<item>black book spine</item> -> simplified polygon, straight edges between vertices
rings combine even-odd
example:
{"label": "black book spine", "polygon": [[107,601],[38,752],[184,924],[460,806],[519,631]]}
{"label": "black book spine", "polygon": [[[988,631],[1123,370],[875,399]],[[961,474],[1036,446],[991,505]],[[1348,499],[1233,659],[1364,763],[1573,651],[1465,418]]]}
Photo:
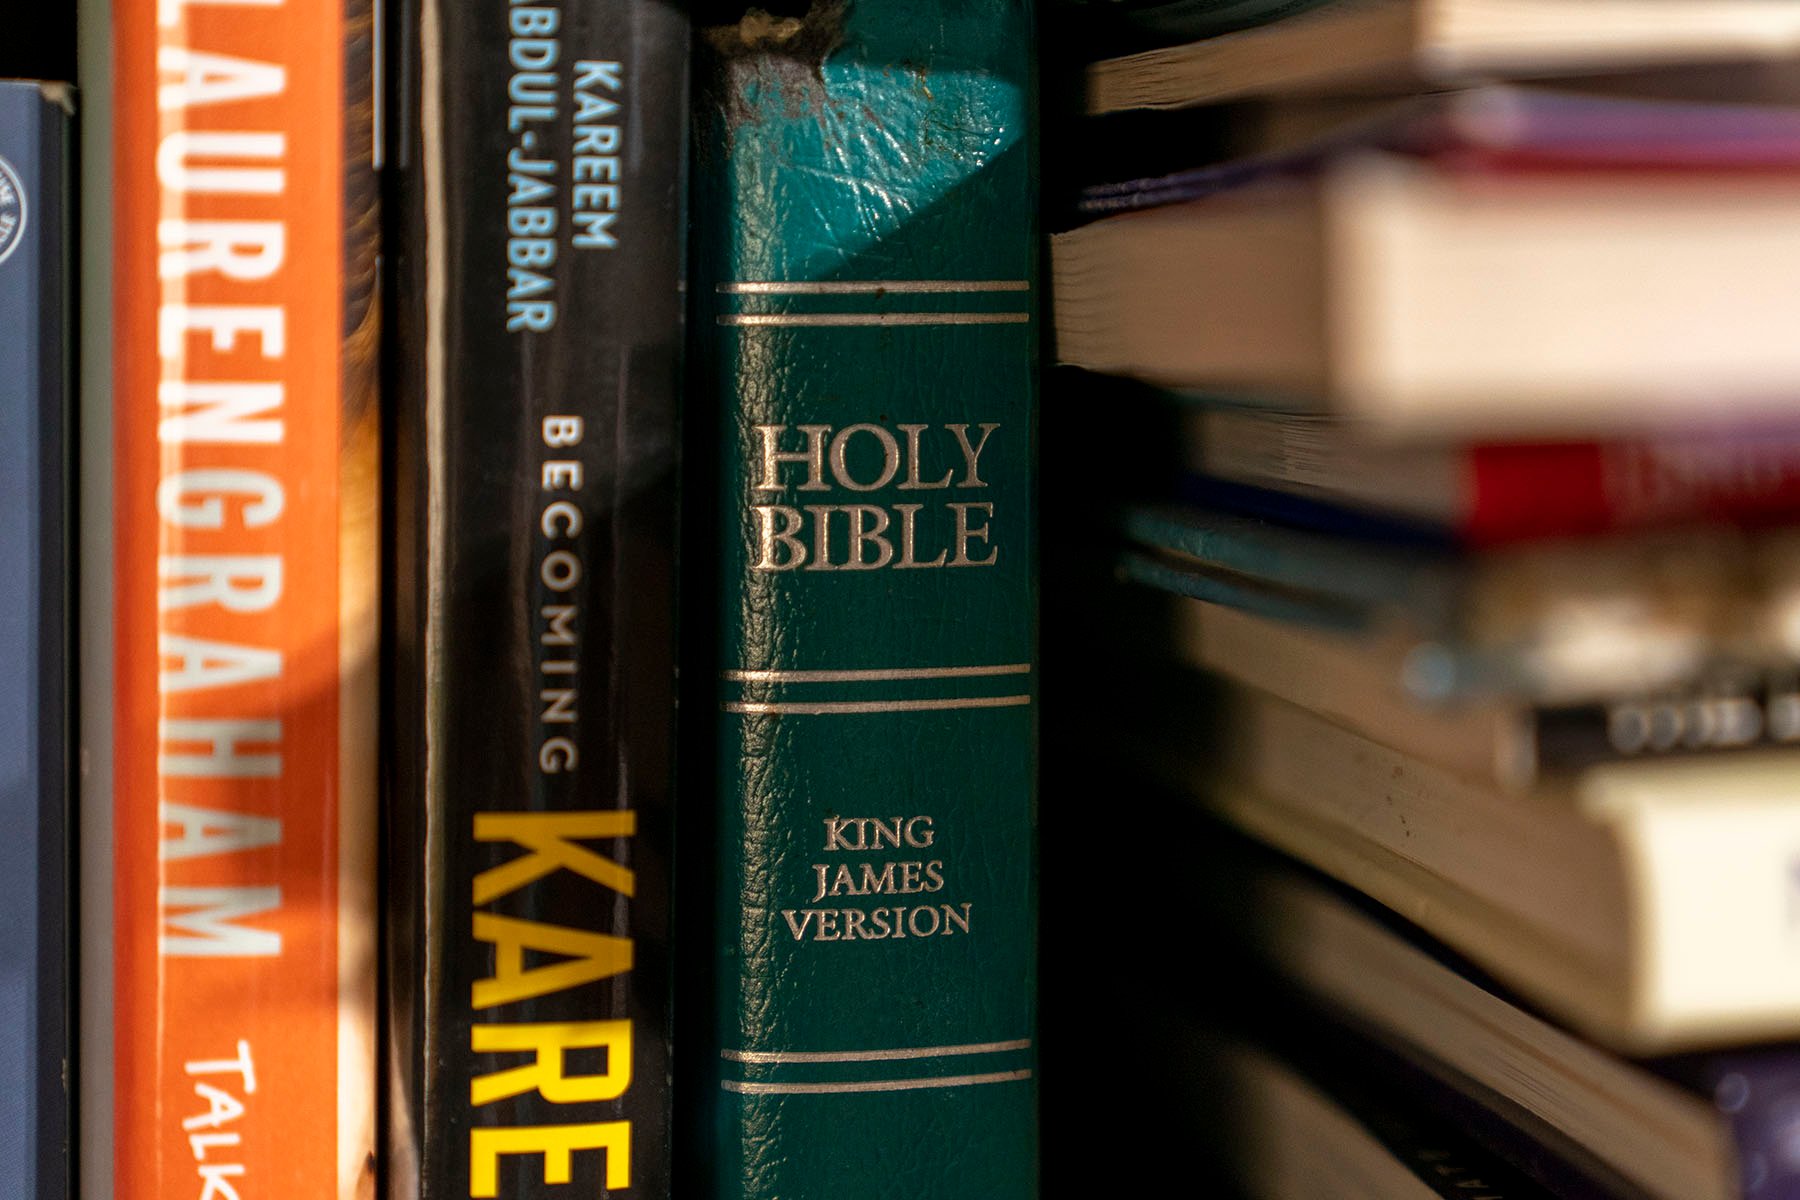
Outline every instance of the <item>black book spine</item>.
{"label": "black book spine", "polygon": [[0,1171],[0,1196],[62,1196],[70,1190],[70,936],[67,869],[71,780],[69,697],[74,658],[69,608],[72,591],[68,462],[71,428],[67,288],[69,265],[68,187],[69,93],[65,86],[0,81],[0,679],[0,811],[6,824],[0,850],[0,1025]]}
{"label": "black book spine", "polygon": [[1742,750],[1755,750],[1800,743],[1800,672],[1784,667],[1759,673],[1743,671],[1699,683],[1693,687],[1650,695],[1622,697],[1607,703],[1537,708],[1530,713],[1539,769],[1547,771],[1571,771],[1610,761]]}
{"label": "black book spine", "polygon": [[669,866],[672,820],[675,516],[688,28],[683,8],[653,0],[515,0],[507,5],[405,0],[390,26],[387,159],[391,417],[388,732],[389,1195],[400,1197],[667,1195],[669,1170]]}

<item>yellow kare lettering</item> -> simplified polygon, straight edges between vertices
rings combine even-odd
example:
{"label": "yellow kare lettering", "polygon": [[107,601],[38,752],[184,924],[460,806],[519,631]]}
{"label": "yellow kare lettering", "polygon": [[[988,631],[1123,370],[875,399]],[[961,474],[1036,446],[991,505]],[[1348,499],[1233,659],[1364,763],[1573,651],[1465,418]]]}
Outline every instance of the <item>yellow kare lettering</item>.
{"label": "yellow kare lettering", "polygon": [[[472,987],[472,1004],[479,1010],[567,989],[631,970],[633,963],[632,939],[486,913],[473,914],[474,939],[495,945],[495,964],[493,977],[475,982]],[[561,956],[565,961],[528,969],[524,966],[526,950]]]}
{"label": "yellow kare lettering", "polygon": [[543,1180],[547,1184],[566,1184],[572,1179],[572,1153],[582,1150],[602,1150],[606,1153],[605,1186],[609,1191],[630,1187],[629,1153],[630,1123],[626,1120],[583,1125],[508,1128],[475,1128],[470,1131],[470,1196],[476,1200],[488,1200],[498,1195],[498,1161],[501,1155],[540,1153],[544,1156]]}
{"label": "yellow kare lettering", "polygon": [[514,842],[530,852],[481,873],[474,879],[473,894],[475,905],[482,905],[525,886],[562,867],[629,897],[635,892],[634,872],[584,847],[574,844],[571,839],[619,838],[635,834],[635,813],[630,810],[606,811],[566,813],[476,813],[474,820],[474,838],[479,842]]}
{"label": "yellow kare lettering", "polygon": [[[610,1101],[626,1093],[631,1081],[632,1028],[630,1020],[492,1025],[476,1025],[471,1028],[471,1050],[476,1053],[534,1052],[534,1063],[485,1075],[471,1080],[471,1105],[480,1106],[536,1089],[547,1101],[560,1104]],[[607,1069],[598,1075],[566,1075],[566,1051],[605,1047]]]}

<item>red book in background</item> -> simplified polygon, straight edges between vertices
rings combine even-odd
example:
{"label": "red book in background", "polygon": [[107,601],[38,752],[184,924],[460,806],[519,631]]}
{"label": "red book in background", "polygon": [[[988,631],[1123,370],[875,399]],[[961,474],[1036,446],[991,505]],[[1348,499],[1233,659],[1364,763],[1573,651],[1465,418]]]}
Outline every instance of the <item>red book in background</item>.
{"label": "red book in background", "polygon": [[1188,414],[1186,466],[1214,479],[1365,511],[1432,528],[1464,544],[1481,545],[1708,522],[1745,526],[1771,524],[1800,514],[1800,429],[1733,430],[1611,441],[1413,445],[1387,442],[1361,434],[1354,422],[1328,416],[1208,407]]}

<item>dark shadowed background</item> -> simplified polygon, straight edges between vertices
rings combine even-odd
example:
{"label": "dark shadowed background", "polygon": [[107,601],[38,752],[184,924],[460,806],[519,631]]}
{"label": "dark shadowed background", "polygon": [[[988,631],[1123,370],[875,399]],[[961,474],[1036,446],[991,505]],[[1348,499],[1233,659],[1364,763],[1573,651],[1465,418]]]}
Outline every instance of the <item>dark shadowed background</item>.
{"label": "dark shadowed background", "polygon": [[0,78],[32,78],[73,81],[75,70],[75,0],[23,0],[18,5],[11,5],[4,19],[5,31],[0,34]]}

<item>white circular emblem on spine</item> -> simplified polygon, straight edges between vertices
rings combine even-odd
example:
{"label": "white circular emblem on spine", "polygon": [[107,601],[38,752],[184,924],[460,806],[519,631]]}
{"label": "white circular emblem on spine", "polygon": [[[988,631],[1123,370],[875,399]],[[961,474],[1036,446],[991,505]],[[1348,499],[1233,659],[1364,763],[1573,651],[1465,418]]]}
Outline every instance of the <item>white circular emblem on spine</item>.
{"label": "white circular emblem on spine", "polygon": [[23,240],[27,216],[27,201],[23,186],[17,172],[4,158],[0,158],[0,263],[4,262]]}

